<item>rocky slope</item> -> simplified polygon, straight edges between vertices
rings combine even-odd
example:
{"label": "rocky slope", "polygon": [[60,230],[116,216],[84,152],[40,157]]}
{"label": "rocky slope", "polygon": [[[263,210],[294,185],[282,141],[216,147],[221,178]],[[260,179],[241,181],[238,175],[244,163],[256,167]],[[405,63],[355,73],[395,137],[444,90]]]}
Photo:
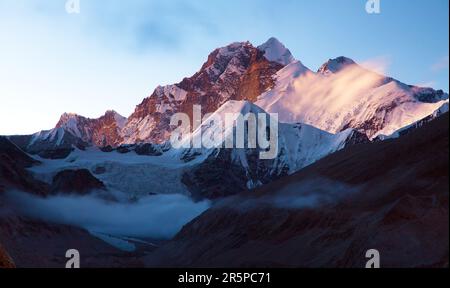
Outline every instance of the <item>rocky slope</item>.
{"label": "rocky slope", "polygon": [[79,138],[81,138],[84,142],[91,143],[97,146],[101,147],[109,145],[116,145],[122,141],[121,130],[124,126],[127,119],[114,111],[108,111],[102,116],[96,119],[90,119],[74,114],[63,114],[57,124],[55,128],[62,128]]}
{"label": "rocky slope", "polygon": [[45,195],[48,188],[46,184],[35,179],[26,169],[34,165],[38,165],[40,163],[29,156],[5,137],[0,137],[0,193],[8,188],[15,188],[41,195]]}
{"label": "rocky slope", "polygon": [[[10,214],[6,216],[4,214],[0,216],[0,240],[9,253],[9,257],[4,259],[10,260],[4,264],[11,266],[13,260],[14,265],[21,268],[65,268],[65,264],[68,259],[65,256],[66,251],[70,249],[77,249],[80,253],[80,266],[86,268],[93,267],[97,268],[102,267],[142,267],[143,263],[138,258],[143,252],[136,252],[130,253],[119,250],[97,238],[91,235],[85,230],[65,225],[53,224],[22,217],[16,215]],[[2,252],[0,247],[0,266],[1,268]]]}
{"label": "rocky slope", "polygon": [[241,267],[364,267],[366,261],[365,252],[369,249],[376,249],[381,253],[381,267],[448,267],[449,185],[448,180],[449,118],[446,114],[397,139],[359,145],[339,151],[292,175],[262,187],[252,192],[233,197],[220,202],[184,227],[174,240],[143,259],[148,266]]}

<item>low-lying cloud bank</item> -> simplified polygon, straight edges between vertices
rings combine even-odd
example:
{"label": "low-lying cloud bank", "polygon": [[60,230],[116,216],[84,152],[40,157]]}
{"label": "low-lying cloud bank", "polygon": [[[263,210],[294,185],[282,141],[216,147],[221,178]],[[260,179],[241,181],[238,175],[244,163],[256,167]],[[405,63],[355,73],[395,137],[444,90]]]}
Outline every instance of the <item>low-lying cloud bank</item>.
{"label": "low-lying cloud bank", "polygon": [[224,199],[215,204],[215,208],[228,208],[246,212],[250,210],[268,206],[280,209],[319,209],[325,205],[334,205],[347,198],[353,196],[362,191],[362,186],[356,185],[351,185],[322,177],[315,177],[308,179],[301,179],[285,185],[282,183],[278,182],[278,186],[263,195],[256,195],[256,197],[247,197],[240,195]]}
{"label": "low-lying cloud bank", "polygon": [[7,192],[7,201],[26,216],[39,219],[44,221],[80,227],[90,231],[118,236],[141,237],[160,239],[168,239],[172,237],[187,223],[210,207],[209,201],[193,202],[189,197],[179,194],[157,195],[145,197],[134,203],[124,203],[108,202],[93,196],[74,197],[70,196],[57,196],[43,199],[23,192]]}

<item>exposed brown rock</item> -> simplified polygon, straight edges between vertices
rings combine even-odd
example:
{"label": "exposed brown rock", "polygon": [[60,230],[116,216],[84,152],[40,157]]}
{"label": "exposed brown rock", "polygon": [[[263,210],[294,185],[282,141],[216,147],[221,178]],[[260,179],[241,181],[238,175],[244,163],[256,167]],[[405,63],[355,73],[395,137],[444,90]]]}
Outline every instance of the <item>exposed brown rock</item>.
{"label": "exposed brown rock", "polygon": [[[214,51],[210,54],[200,70],[191,77],[183,79],[180,83],[171,86],[188,92],[186,98],[176,102],[175,96],[167,92],[169,86],[157,88],[151,96],[145,99],[136,108],[133,114],[129,117],[127,126],[130,131],[134,129],[130,124],[142,123],[146,120],[155,125],[147,127],[151,130],[144,138],[138,137],[131,142],[139,143],[145,141],[160,143],[168,140],[170,129],[169,124],[170,118],[174,113],[183,112],[192,117],[193,105],[201,105],[203,115],[214,112],[224,103],[229,100],[244,100],[255,101],[257,96],[274,86],[274,75],[284,66],[278,63],[269,61],[264,57],[262,52],[247,42],[244,43],[234,43],[228,46]],[[170,108],[164,113],[157,110],[164,105]],[[221,49],[228,49],[228,53],[220,53]]]}
{"label": "exposed brown rock", "polygon": [[0,268],[15,268],[15,265],[12,259],[11,258],[2,247],[0,243]]}
{"label": "exposed brown rock", "polygon": [[237,94],[236,100],[247,100],[253,102],[257,101],[257,96],[261,95],[264,92],[273,88],[275,83],[274,76],[283,66],[280,64],[273,62],[269,62],[263,55],[261,51],[257,50],[256,49],[256,53],[252,54],[251,64],[242,78],[242,81],[239,87]]}
{"label": "exposed brown rock", "polygon": [[55,128],[68,128],[68,121],[74,120],[80,134],[82,140],[95,145],[99,147],[103,147],[109,145],[116,145],[123,140],[120,134],[121,128],[122,128],[120,124],[125,122],[125,118],[124,118],[114,111],[111,110],[106,112],[103,116],[93,119],[74,114],[63,114],[57,124]]}
{"label": "exposed brown rock", "polygon": [[74,149],[72,148],[57,148],[53,149],[46,149],[39,152],[36,154],[43,158],[48,159],[64,159],[68,157]]}

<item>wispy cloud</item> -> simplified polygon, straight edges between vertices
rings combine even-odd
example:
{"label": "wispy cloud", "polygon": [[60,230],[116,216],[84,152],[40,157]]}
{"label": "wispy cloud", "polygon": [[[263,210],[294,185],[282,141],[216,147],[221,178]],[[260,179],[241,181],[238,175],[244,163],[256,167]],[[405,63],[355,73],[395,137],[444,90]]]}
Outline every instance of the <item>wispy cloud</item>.
{"label": "wispy cloud", "polygon": [[448,55],[441,58],[437,61],[431,66],[431,70],[434,72],[439,72],[443,70],[448,70],[449,68],[449,55]]}
{"label": "wispy cloud", "polygon": [[136,0],[128,1],[126,5],[121,1],[112,0],[106,5],[101,1],[97,1],[89,2],[84,5],[82,13],[89,13],[86,29],[100,29],[103,33],[98,33],[111,39],[115,35],[120,39],[123,35],[127,35],[127,41],[131,41],[130,45],[140,52],[147,50],[163,49],[175,50],[183,46],[194,35],[198,36],[202,35],[207,37],[217,32],[217,28],[213,21],[209,18],[209,14],[194,2],[187,3],[179,0],[169,1],[144,1]]}

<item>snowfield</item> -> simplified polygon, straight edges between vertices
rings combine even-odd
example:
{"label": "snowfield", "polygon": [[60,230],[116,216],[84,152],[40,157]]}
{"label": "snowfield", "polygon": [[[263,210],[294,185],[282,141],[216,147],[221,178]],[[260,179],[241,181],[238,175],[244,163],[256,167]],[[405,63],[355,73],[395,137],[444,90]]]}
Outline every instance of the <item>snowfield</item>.
{"label": "snowfield", "polygon": [[299,122],[308,124],[331,133],[336,133],[346,128],[356,128],[364,131],[371,139],[381,134],[389,135],[402,128],[428,116],[448,102],[448,94],[443,93],[438,100],[430,103],[418,100],[416,95],[425,92],[426,89],[407,85],[365,69],[352,61],[348,60],[339,66],[330,59],[329,69],[320,70],[316,74],[297,61],[291,63],[279,71],[276,76],[277,80],[275,87],[260,96],[255,104],[270,113],[278,113],[280,122],[292,123]]}
{"label": "snowfield", "polygon": [[[84,151],[77,149],[73,152],[65,159],[50,160],[35,156],[42,164],[28,169],[33,172],[37,178],[49,183],[57,172],[68,169],[79,169],[84,168],[90,170],[96,178],[104,182],[108,189],[122,192],[129,198],[141,197],[146,195],[159,194],[186,194],[188,193],[185,187],[181,182],[181,176],[184,169],[188,169],[193,163],[185,163],[169,154],[165,154],[161,156],[145,156],[137,155],[134,151],[124,154],[119,153],[115,151],[107,153],[102,151],[97,148],[92,147]],[[104,170],[104,173],[94,173],[100,170]]]}

